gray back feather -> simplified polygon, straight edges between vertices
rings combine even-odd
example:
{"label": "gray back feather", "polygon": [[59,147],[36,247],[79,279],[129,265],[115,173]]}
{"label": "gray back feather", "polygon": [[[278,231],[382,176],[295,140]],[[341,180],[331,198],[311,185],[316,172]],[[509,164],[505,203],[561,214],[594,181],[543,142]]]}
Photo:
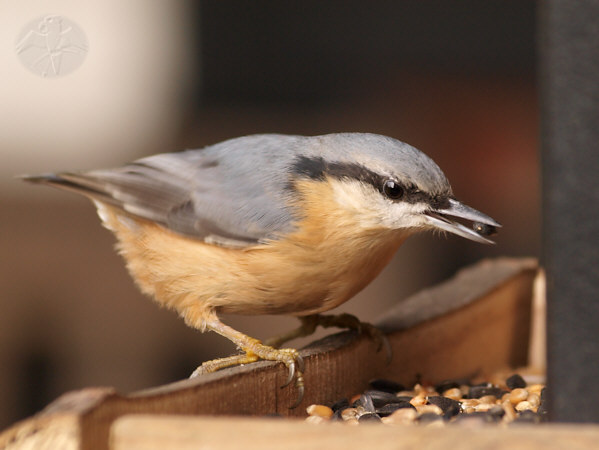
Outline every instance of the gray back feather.
{"label": "gray back feather", "polygon": [[178,233],[221,245],[235,247],[252,245],[292,230],[295,221],[301,218],[301,211],[294,210],[288,199],[294,194],[292,187],[294,178],[302,175],[291,170],[300,156],[363,166],[382,175],[393,176],[412,183],[429,192],[447,192],[450,188],[441,170],[428,157],[412,147],[394,139],[378,135],[357,133],[343,133],[310,137],[269,134],[248,136],[229,140],[203,149],[161,154],[141,159],[116,169],[90,171],[77,174],[59,174],[60,179],[67,180],[69,189],[76,185],[89,196],[116,206],[133,215],[152,220]]}

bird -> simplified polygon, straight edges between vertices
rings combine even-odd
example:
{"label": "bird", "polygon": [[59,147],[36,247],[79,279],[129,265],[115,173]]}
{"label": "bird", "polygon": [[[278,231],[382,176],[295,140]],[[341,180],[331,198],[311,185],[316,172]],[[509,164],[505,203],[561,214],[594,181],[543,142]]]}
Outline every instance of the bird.
{"label": "bird", "polygon": [[[317,325],[361,328],[364,324],[352,316],[322,314],[351,299],[378,275],[409,236],[425,230],[448,232],[479,243],[494,243],[487,237],[502,226],[495,220],[457,200],[444,173],[434,161],[419,150],[399,140],[378,134],[349,132],[313,136],[258,134],[234,138],[202,148],[149,156],[112,169],[51,173],[23,177],[26,181],[45,184],[82,194],[93,201],[103,225],[116,235],[116,246],[137,286],[159,304],[178,313],[189,326],[199,330],[216,332],[236,344],[240,353],[202,363],[192,377],[259,360],[281,361],[288,369],[287,385],[295,380],[300,404],[304,393],[304,364],[297,349],[280,347],[291,338],[311,334]],[[223,323],[218,316],[223,313],[247,315],[279,314],[299,317],[301,326],[284,335],[262,342]]]}

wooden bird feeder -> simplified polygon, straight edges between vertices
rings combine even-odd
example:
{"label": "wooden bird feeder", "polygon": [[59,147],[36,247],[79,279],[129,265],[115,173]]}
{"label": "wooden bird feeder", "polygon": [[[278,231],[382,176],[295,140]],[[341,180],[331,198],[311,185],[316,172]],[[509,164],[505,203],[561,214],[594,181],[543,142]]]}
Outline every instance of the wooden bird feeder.
{"label": "wooden bird feeder", "polygon": [[[430,383],[492,372],[501,368],[527,365],[530,339],[533,287],[538,268],[535,259],[502,259],[484,261],[461,271],[453,278],[437,286],[423,291],[402,302],[377,323],[387,336],[392,348],[392,360],[370,339],[352,332],[341,332],[314,343],[301,351],[305,362],[305,396],[299,408],[289,409],[298,394],[293,386],[280,389],[288,373],[284,366],[270,362],[260,362],[129,394],[121,394],[110,388],[90,388],[64,394],[38,414],[14,425],[0,434],[0,448],[67,448],[79,449],[140,448],[246,448],[311,448],[322,445],[335,448],[368,440],[379,448],[391,448],[377,445],[399,433],[409,442],[441,443],[457,430],[435,430],[432,434],[420,427],[402,428],[398,432],[387,426],[312,425],[302,421],[262,417],[273,414],[290,417],[304,417],[306,406],[314,403],[328,404],[363,391],[372,378],[386,378],[410,385],[418,377]],[[552,449],[558,443],[567,441],[568,430],[558,429],[549,441]],[[599,436],[596,429],[587,429],[581,436],[596,440]],[[503,431],[496,429],[486,434],[479,429],[480,440]],[[520,432],[504,430],[511,439],[517,439]],[[527,438],[534,449],[535,431]]]}

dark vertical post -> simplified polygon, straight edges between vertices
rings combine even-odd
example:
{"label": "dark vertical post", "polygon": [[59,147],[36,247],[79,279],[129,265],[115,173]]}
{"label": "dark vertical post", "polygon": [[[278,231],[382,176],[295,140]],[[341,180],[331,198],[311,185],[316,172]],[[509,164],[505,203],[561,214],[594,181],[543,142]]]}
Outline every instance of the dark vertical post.
{"label": "dark vertical post", "polygon": [[544,261],[548,276],[548,395],[550,420],[565,422],[599,422],[599,1],[544,0],[538,2],[540,10],[539,18],[540,72],[542,112],[542,174],[543,186]]}

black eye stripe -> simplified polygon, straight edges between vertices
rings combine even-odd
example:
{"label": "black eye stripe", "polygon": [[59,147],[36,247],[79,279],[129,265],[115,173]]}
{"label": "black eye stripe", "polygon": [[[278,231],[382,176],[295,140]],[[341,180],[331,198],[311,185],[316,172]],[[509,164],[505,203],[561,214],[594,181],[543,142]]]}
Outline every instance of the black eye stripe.
{"label": "black eye stripe", "polygon": [[[354,179],[370,185],[381,194],[390,200],[395,201],[404,201],[412,203],[424,202],[429,203],[434,206],[448,202],[448,195],[444,194],[432,196],[425,192],[419,190],[415,184],[404,185],[397,180],[374,172],[359,164],[338,162],[327,162],[321,157],[312,157],[300,156],[295,161],[291,168],[291,172],[296,175],[319,181],[325,181],[327,177],[332,177],[338,179]],[[385,191],[385,187],[388,180],[397,185],[397,189],[402,189],[403,194],[395,198],[390,197]],[[293,182],[288,186],[293,189]]]}
{"label": "black eye stripe", "polygon": [[327,176],[339,179],[355,179],[371,185],[380,191],[384,178],[378,174],[358,164],[353,163],[331,162],[327,162],[321,157],[317,157],[311,158],[303,156],[297,158],[292,168],[292,172],[298,175],[321,181],[325,180]]}

